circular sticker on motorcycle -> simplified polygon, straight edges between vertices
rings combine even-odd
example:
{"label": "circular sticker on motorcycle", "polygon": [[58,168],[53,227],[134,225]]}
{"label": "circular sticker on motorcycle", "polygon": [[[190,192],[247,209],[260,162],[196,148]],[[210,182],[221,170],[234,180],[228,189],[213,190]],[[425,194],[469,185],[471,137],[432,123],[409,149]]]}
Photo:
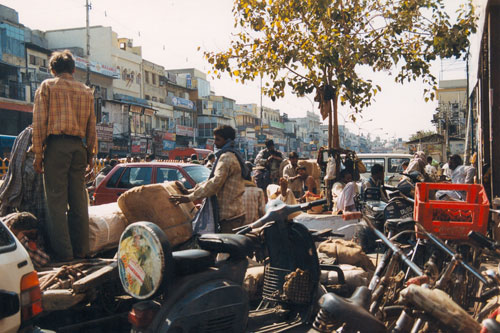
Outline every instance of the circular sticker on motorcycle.
{"label": "circular sticker on motorcycle", "polygon": [[130,225],[126,228],[121,237],[118,250],[118,267],[120,280],[123,287],[126,292],[133,297],[139,299],[146,299],[154,295],[158,290],[162,282],[164,269],[165,265],[163,248],[155,229],[154,231],[149,222],[139,222]]}

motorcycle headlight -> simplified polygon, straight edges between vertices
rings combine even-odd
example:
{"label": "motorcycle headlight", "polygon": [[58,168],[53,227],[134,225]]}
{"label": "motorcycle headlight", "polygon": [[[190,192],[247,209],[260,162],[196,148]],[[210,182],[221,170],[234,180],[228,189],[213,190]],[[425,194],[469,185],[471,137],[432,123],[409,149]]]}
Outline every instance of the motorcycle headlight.
{"label": "motorcycle headlight", "polygon": [[163,290],[169,277],[172,273],[173,265],[172,255],[169,243],[165,234],[158,226],[150,222],[137,222],[128,226],[121,235],[117,254],[119,278],[124,290],[132,297],[143,300],[151,297]]}

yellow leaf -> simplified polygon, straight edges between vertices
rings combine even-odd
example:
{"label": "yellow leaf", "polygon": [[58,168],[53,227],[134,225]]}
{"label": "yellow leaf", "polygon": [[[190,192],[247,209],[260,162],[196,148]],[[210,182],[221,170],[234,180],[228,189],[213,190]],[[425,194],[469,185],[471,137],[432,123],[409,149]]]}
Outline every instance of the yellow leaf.
{"label": "yellow leaf", "polygon": [[236,76],[239,76],[240,72],[239,70],[235,70],[234,72],[233,70],[233,74]]}

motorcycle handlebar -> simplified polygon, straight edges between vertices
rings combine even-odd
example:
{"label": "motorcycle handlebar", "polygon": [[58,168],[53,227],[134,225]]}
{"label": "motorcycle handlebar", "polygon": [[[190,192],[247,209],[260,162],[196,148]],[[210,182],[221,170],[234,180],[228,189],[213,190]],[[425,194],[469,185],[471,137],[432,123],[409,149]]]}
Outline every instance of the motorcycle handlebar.
{"label": "motorcycle handlebar", "polygon": [[326,204],[327,200],[326,199],[318,200],[296,205],[288,205],[284,204],[280,205],[275,208],[270,210],[262,217],[256,221],[248,225],[233,229],[237,234],[245,234],[249,232],[253,229],[258,228],[262,226],[266,223],[280,219],[286,219],[287,216],[295,212],[300,211],[305,211],[310,209],[313,207],[322,205]]}

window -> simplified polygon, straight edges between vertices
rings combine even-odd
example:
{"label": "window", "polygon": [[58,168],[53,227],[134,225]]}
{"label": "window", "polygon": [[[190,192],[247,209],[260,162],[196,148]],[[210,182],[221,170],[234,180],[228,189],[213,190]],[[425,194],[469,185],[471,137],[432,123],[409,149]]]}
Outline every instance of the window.
{"label": "window", "polygon": [[125,168],[123,166],[116,170],[116,171],[109,180],[106,185],[106,187],[110,188],[114,188],[116,187],[121,174]]}
{"label": "window", "polygon": [[128,75],[127,74],[127,69],[123,69],[122,74],[122,80],[127,80]]}
{"label": "window", "polygon": [[141,84],[141,75],[139,72],[136,77],[136,82],[137,84]]}
{"label": "window", "polygon": [[165,100],[163,98],[159,98],[159,102],[161,103],[165,103]]}
{"label": "window", "polygon": [[188,174],[196,183],[200,183],[208,179],[209,176],[211,171],[207,168],[203,166],[188,166],[183,168]]}
{"label": "window", "polygon": [[122,188],[131,188],[137,186],[152,184],[151,183],[152,167],[131,167],[127,168],[120,180],[117,187]]}
{"label": "window", "polygon": [[145,95],[145,99],[147,100],[151,100],[151,97],[149,95]]}
{"label": "window", "polygon": [[125,50],[126,48],[126,43],[125,42],[121,42],[120,45],[120,49]]}
{"label": "window", "polygon": [[403,162],[408,161],[409,163],[409,158],[389,158],[388,161],[388,172],[393,172],[391,173],[399,172],[403,172],[402,166]]}
{"label": "window", "polygon": [[176,181],[178,180],[185,181],[184,177],[180,171],[174,168],[170,168],[165,167],[161,168],[157,169],[156,181],[157,183],[161,183],[169,181]]}
{"label": "window", "polygon": [[29,64],[32,65],[36,65],[36,57],[33,55],[29,55]]}
{"label": "window", "polygon": [[152,101],[157,102],[157,98],[158,97],[154,96],[152,97]]}
{"label": "window", "polygon": [[145,81],[148,85],[150,82],[149,76],[151,74],[147,71],[145,71]]}
{"label": "window", "polygon": [[156,85],[156,80],[157,82],[156,78],[156,74],[155,73],[151,73],[152,79],[152,84],[155,85]]}
{"label": "window", "polygon": [[362,161],[365,166],[366,166],[367,172],[371,172],[371,169],[374,164],[379,164],[383,166],[385,171],[385,162],[384,158],[361,158]]}

